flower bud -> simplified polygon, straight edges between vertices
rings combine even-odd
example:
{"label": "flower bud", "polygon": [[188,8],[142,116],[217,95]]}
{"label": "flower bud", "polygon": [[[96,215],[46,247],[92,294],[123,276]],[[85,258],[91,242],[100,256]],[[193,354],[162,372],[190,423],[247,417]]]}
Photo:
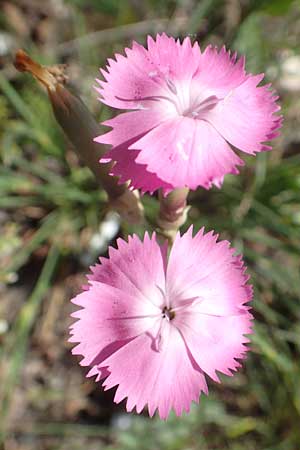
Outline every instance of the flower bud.
{"label": "flower bud", "polygon": [[114,162],[99,164],[100,158],[104,155],[105,149],[94,142],[94,138],[99,134],[99,126],[81,99],[69,91],[64,85],[67,79],[64,65],[49,66],[43,66],[34,61],[22,50],[18,50],[15,59],[15,67],[20,71],[25,71],[31,73],[42,85],[46,87],[55,117],[67,137],[71,143],[73,148],[80,158],[90,169],[94,174],[99,183],[107,193],[113,208],[117,210],[124,219],[130,222],[140,222],[143,214],[143,207],[136,192],[129,191],[126,184],[120,184],[117,177],[109,175]]}

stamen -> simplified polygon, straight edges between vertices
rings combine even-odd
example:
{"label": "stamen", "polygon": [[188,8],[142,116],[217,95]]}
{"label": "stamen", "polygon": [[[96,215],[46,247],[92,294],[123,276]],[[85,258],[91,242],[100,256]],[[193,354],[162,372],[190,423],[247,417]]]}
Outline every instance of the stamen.
{"label": "stamen", "polygon": [[173,320],[175,318],[175,314],[174,310],[170,308],[164,307],[162,311],[162,317],[165,318],[169,321]]}
{"label": "stamen", "polygon": [[162,328],[162,322],[161,320],[158,331],[156,335],[153,340],[154,348],[157,352],[161,352],[163,348]]}
{"label": "stamen", "polygon": [[114,97],[120,101],[136,103],[136,108],[141,109],[146,108],[139,103],[145,101],[166,101],[170,103],[174,106],[176,111],[179,116],[189,117],[197,119],[203,113],[212,109],[217,105],[219,101],[224,100],[224,98],[219,98],[214,95],[209,96],[203,100],[199,101],[199,97],[204,95],[200,93],[188,108],[184,108],[181,102],[181,97],[174,83],[169,78],[165,77],[165,82],[172,96],[164,95],[158,95],[133,98],[134,99],[128,99],[117,96]]}
{"label": "stamen", "polygon": [[126,316],[122,317],[122,316],[110,318],[105,319],[109,321],[113,321],[118,320],[116,321],[123,320],[133,320],[142,319],[155,318],[159,318],[160,316],[160,314],[158,313],[156,314],[139,315],[135,316]]}
{"label": "stamen", "polygon": [[175,100],[172,99],[166,96],[159,95],[157,96],[153,96],[141,97],[134,99],[128,99],[117,96],[115,96],[116,99],[122,101],[129,102],[133,102],[137,103],[143,101],[156,101],[165,100],[171,103],[175,108],[177,113],[180,115],[180,111],[178,110],[178,106]]}
{"label": "stamen", "polygon": [[220,97],[220,99],[214,95],[207,97],[206,99],[198,103],[194,102],[193,101],[193,105],[188,108],[183,114],[185,116],[191,116],[195,118],[197,118],[201,112],[208,111],[212,109],[217,105],[220,100],[222,100]]}
{"label": "stamen", "polygon": [[162,302],[165,306],[166,304],[166,308],[169,308],[170,304],[169,306],[169,299],[165,292],[160,286],[156,285],[156,287],[159,291],[162,296],[163,302]]}
{"label": "stamen", "polygon": [[166,78],[166,83],[168,87],[173,94],[177,95],[177,90],[175,84],[170,79]]}
{"label": "stamen", "polygon": [[190,307],[196,305],[194,304],[199,303],[204,299],[198,296],[197,297],[193,297],[189,299],[183,300],[181,306],[178,306],[174,308],[172,308],[172,311],[176,312],[184,310]]}

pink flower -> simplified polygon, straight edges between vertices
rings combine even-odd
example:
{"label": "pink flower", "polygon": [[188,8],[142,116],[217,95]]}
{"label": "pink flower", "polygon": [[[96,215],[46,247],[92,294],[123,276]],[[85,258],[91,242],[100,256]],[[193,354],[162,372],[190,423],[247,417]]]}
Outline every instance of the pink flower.
{"label": "pink flower", "polygon": [[101,264],[93,266],[87,289],[71,301],[82,308],[72,314],[79,319],[71,328],[71,342],[80,342],[73,350],[73,354],[83,355],[82,365],[91,367],[87,376],[96,375],[96,381],[104,379],[103,385],[106,390],[118,385],[114,399],[117,404],[127,397],[127,412],[135,408],[138,413],[147,405],[151,417],[157,408],[160,418],[166,418],[172,408],[177,415],[189,410],[192,401],[198,402],[201,392],[208,393],[206,374],[215,381],[219,381],[216,370],[229,376],[241,365],[236,359],[244,358],[247,348],[244,344],[250,341],[243,335],[250,333],[252,317],[246,304],[252,298],[252,287],[246,284],[248,279],[241,257],[235,256],[227,241],[216,242],[217,236],[212,232],[204,234],[203,229],[193,237],[191,227],[186,234],[177,236],[168,259],[166,245],[160,247],[154,234],[151,238],[146,234],[142,243],[137,236],[129,237],[128,243],[118,239],[118,249],[110,248],[109,259],[100,258]]}
{"label": "pink flower", "polygon": [[197,42],[192,46],[190,38],[186,37],[182,43],[163,34],[157,36],[155,41],[148,36],[148,50],[134,41],[131,49],[125,48],[126,57],[116,53],[115,60],[109,58],[106,70],[101,71],[106,81],[97,80],[100,86],[96,89],[99,93],[101,102],[118,109],[129,110],[103,123],[114,130],[94,139],[100,143],[109,144],[113,147],[102,161],[114,160],[116,163],[112,170],[112,174],[119,176],[122,183],[130,179],[132,187],[151,192],[162,187],[165,194],[174,188],[186,186],[192,190],[200,186],[208,189],[214,184],[220,188],[225,174],[231,173],[236,174],[238,165],[243,165],[243,161],[234,153],[231,146],[251,155],[272,148],[264,143],[276,137],[283,117],[273,114],[281,108],[276,103],[277,97],[268,85],[257,87],[265,75],[246,74],[244,67],[244,58],[237,59],[236,53],[232,55],[223,47],[219,52],[215,47],[209,46],[201,53]]}

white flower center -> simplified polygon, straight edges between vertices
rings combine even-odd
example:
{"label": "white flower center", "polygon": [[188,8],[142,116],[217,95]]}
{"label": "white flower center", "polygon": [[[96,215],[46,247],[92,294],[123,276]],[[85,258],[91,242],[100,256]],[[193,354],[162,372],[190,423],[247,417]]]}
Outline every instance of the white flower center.
{"label": "white flower center", "polygon": [[172,113],[185,117],[189,117],[195,119],[200,119],[208,111],[212,109],[223,99],[211,94],[207,89],[200,91],[198,86],[193,83],[193,80],[189,81],[183,81],[174,83],[167,75],[154,71],[149,73],[150,78],[158,82],[158,88],[159,94],[150,96],[142,96],[139,89],[137,89],[134,98],[128,99],[119,97],[115,97],[119,100],[134,103],[133,109],[147,109],[151,108],[151,102],[159,102],[164,103],[165,107]]}

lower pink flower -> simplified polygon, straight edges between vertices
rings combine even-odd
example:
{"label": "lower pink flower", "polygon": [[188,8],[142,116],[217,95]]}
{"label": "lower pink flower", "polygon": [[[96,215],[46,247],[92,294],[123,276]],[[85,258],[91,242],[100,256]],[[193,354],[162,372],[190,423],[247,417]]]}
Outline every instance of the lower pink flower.
{"label": "lower pink flower", "polygon": [[159,416],[165,420],[172,408],[178,416],[184,411],[188,412],[192,401],[198,402],[201,392],[208,393],[206,374],[215,381],[219,381],[217,371],[230,376],[241,366],[237,360],[244,358],[249,340],[244,336],[251,333],[252,316],[247,305],[252,297],[252,287],[247,284],[248,279],[242,259],[235,255],[228,241],[216,242],[218,237],[211,232],[204,235],[203,229],[193,237],[191,228],[182,237],[178,234],[168,258],[166,245],[160,247],[154,234],[151,238],[146,234],[142,243],[137,236],[129,237],[127,242],[118,239],[118,249],[110,248],[109,259],[100,258],[101,263],[93,267],[86,290],[72,300],[80,308],[72,315],[79,319],[72,325],[70,342],[80,342],[73,350],[73,354],[83,355],[82,365],[91,367],[88,376],[95,375],[97,381],[104,379],[103,385],[106,390],[118,385],[114,399],[117,404],[127,397],[127,412],[135,408],[139,414],[147,404],[150,416],[158,410]]}

